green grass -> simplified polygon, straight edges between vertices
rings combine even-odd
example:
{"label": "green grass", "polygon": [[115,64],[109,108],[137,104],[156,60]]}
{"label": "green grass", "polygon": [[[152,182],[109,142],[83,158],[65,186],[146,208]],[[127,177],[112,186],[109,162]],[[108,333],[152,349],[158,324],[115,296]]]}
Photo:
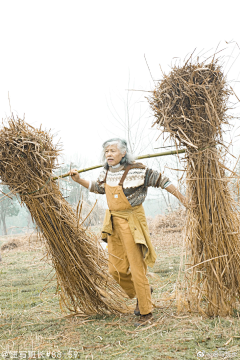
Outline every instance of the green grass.
{"label": "green grass", "polygon": [[[96,316],[74,317],[60,308],[58,297],[55,293],[56,289],[56,283],[51,266],[44,258],[45,247],[35,242],[31,244],[25,242],[23,246],[13,250],[1,252],[3,260],[0,264],[0,275],[1,279],[0,294],[0,359],[7,355],[17,358],[26,354],[26,358],[31,358],[91,359],[179,359],[236,359],[240,359],[240,330],[238,314],[234,317],[207,319],[195,314],[184,313],[178,314],[174,302],[161,300],[166,294],[170,295],[173,290],[178,274],[181,250],[179,244],[166,242],[165,246],[158,246],[158,258],[154,268],[150,269],[149,280],[154,288],[153,298],[157,307],[154,311],[155,323],[149,327],[136,329],[133,325],[136,317],[131,314],[119,316]],[[198,351],[205,351],[202,357],[197,356]],[[173,233],[171,236],[180,236]]]}

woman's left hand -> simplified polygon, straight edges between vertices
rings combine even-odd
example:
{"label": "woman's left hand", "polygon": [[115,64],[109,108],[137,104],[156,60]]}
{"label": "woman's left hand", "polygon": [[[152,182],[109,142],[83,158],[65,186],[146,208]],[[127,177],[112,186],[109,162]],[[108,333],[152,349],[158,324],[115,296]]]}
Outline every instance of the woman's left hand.
{"label": "woman's left hand", "polygon": [[193,209],[197,207],[197,204],[192,200],[189,201],[184,195],[182,200],[180,200],[183,205],[188,209]]}

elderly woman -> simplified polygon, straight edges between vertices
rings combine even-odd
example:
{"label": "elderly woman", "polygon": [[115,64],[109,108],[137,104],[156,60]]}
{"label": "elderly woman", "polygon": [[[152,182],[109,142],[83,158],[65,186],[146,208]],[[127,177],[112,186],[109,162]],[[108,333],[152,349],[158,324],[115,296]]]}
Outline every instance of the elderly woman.
{"label": "elderly woman", "polygon": [[148,188],[150,186],[164,189],[174,195],[186,206],[187,204],[186,198],[178,191],[168,178],[138,162],[135,162],[133,156],[129,153],[126,141],[119,138],[114,138],[103,143],[103,159],[105,163],[104,167],[97,180],[93,182],[81,179],[76,169],[69,171],[72,179],[88,189],[92,192],[99,194],[106,194],[107,201],[109,209],[106,212],[102,230],[103,240],[107,239],[109,255],[109,272],[125,291],[129,298],[137,297],[137,304],[134,313],[141,316],[135,326],[144,325],[152,320],[152,312],[151,289],[146,275],[147,269],[147,265],[153,266],[156,259],[156,254],[152,245],[150,238],[144,210],[142,204],[146,197]]}

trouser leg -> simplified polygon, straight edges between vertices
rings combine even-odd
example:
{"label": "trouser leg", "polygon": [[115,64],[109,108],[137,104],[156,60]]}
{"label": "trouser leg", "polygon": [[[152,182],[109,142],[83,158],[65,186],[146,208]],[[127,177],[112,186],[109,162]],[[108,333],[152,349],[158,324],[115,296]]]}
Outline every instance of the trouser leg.
{"label": "trouser leg", "polygon": [[121,240],[115,230],[114,228],[111,236],[108,236],[108,247],[109,259],[108,268],[109,272],[113,277],[119,284],[130,298],[135,298],[136,293],[132,279],[132,276],[129,267],[129,263],[124,245],[123,245]]}
{"label": "trouser leg", "polygon": [[142,252],[141,245],[135,243],[135,242],[128,224],[128,221],[124,219],[116,217],[113,217],[113,222],[114,230],[118,235],[121,241],[125,251],[130,267],[131,271],[132,279],[138,300],[138,303],[141,315],[149,314],[152,310],[152,306],[151,295],[150,289],[149,282],[146,275],[147,267],[144,261]]}

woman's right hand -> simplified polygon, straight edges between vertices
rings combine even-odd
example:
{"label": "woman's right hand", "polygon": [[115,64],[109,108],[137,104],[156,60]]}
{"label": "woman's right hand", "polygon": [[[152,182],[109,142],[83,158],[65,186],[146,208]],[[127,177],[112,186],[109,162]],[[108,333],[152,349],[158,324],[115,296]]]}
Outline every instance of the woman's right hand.
{"label": "woman's right hand", "polygon": [[77,169],[71,169],[69,172],[70,177],[71,175],[72,180],[76,181],[74,182],[79,182],[80,178],[79,174]]}

